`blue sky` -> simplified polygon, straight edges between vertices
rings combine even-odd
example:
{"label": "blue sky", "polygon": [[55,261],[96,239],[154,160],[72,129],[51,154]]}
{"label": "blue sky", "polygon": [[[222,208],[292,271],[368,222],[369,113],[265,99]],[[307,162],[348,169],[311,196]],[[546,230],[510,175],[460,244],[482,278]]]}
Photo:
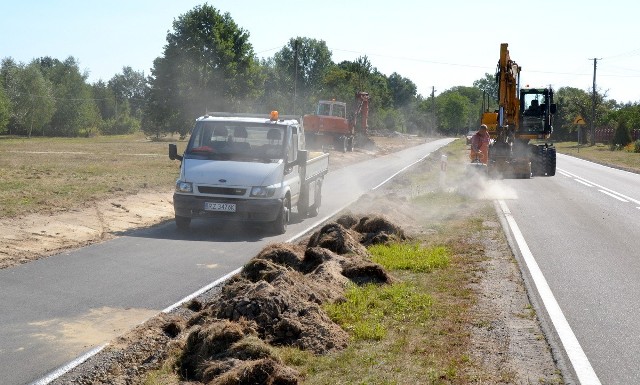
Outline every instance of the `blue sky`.
{"label": "blue sky", "polygon": [[[300,36],[324,40],[333,54],[333,61],[351,60],[366,55],[380,72],[389,75],[396,72],[417,84],[419,93],[427,96],[435,86],[436,94],[455,86],[471,86],[473,81],[494,73],[501,43],[508,42],[512,59],[522,66],[522,83],[534,86],[551,85],[556,88],[568,86],[590,91],[593,78],[593,58],[598,58],[597,87],[611,98],[624,102],[640,102],[640,3],[630,0],[612,0],[597,3],[572,0],[505,1],[421,0],[380,1],[376,0],[321,1],[289,0],[219,0],[207,2],[223,12],[229,12],[236,23],[250,33],[250,41],[259,57],[270,57],[293,37]],[[63,60],[72,55],[80,62],[80,69],[89,72],[89,81],[108,80],[125,66],[149,74],[155,58],[161,55],[174,19],[205,2],[186,0],[24,0],[18,1],[0,0],[0,58],[12,57],[16,61],[26,63],[37,57],[48,56]]]}

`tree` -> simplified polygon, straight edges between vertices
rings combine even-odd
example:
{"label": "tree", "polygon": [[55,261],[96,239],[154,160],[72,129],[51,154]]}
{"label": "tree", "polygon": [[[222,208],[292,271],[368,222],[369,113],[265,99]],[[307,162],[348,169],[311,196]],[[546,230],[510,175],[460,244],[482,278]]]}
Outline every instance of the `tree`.
{"label": "tree", "polygon": [[[591,91],[586,91],[571,87],[561,87],[555,94],[555,99],[558,111],[555,115],[553,124],[554,128],[554,137],[557,139],[563,139],[567,140],[575,136],[575,132],[579,129],[583,131],[580,135],[580,140],[583,144],[589,141],[587,128],[591,126],[592,117],[592,98]],[[614,106],[611,102],[605,100],[605,95],[597,93],[596,98],[595,120],[593,123],[594,127],[598,127],[607,126],[607,111],[613,110]],[[579,116],[583,118],[587,124],[583,126],[577,126],[573,124],[574,120]]]}
{"label": "tree", "polygon": [[36,60],[44,76],[51,82],[56,102],[55,112],[46,128],[46,135],[71,137],[88,134],[99,125],[100,120],[98,109],[93,98],[92,90],[86,81],[88,74],[79,72],[79,62],[71,56],[62,61],[48,57],[44,57]]}
{"label": "tree", "polygon": [[632,142],[632,138],[628,124],[626,118],[621,118],[618,122],[614,135],[611,142],[612,148],[622,148]]}
{"label": "tree", "polygon": [[402,77],[402,76],[395,72],[388,77],[388,87],[391,93],[393,105],[397,108],[407,105],[415,100],[417,93],[417,86],[410,79]]}
{"label": "tree", "polygon": [[136,72],[130,67],[126,66],[122,68],[122,73],[114,75],[112,79],[109,80],[108,85],[115,97],[117,112],[124,112],[126,111],[136,118],[141,119],[144,106],[144,102],[148,91],[147,80],[142,72]]}
{"label": "tree", "polygon": [[52,84],[42,75],[38,61],[32,61],[28,66],[20,65],[15,65],[8,69],[4,75],[6,80],[7,93],[11,103],[12,117],[18,129],[22,129],[29,138],[35,130],[39,130],[49,123],[55,111],[55,101],[53,95]]}
{"label": "tree", "polygon": [[115,119],[116,115],[116,97],[112,88],[108,87],[104,81],[100,80],[91,86],[93,99],[94,99],[102,120]]}
{"label": "tree", "polygon": [[485,72],[485,77],[481,79],[475,80],[472,85],[480,90],[489,97],[489,101],[490,101],[492,105],[496,105],[498,101],[498,84],[495,75],[490,74]]}
{"label": "tree", "polygon": [[[338,69],[330,73],[332,82],[334,86],[332,94],[338,99],[353,103],[354,94],[359,91],[364,91],[369,93],[370,97],[369,105],[370,119],[370,127],[384,129],[386,124],[389,120],[385,117],[389,114],[381,109],[393,109],[393,97],[389,87],[388,78],[377,70],[366,56],[362,56],[353,61],[344,61],[338,64]],[[403,131],[407,128],[403,126],[396,129]],[[395,120],[396,122],[404,122],[404,120]],[[380,116],[376,115],[380,112]],[[335,91],[340,90],[340,93]]]}
{"label": "tree", "polygon": [[10,101],[5,91],[5,87],[2,81],[0,79],[0,134],[5,133],[8,125],[11,112],[10,105]]}
{"label": "tree", "polygon": [[316,103],[318,99],[323,97],[327,90],[324,81],[326,75],[335,65],[331,58],[332,54],[324,41],[306,37],[296,37],[289,40],[288,44],[274,55],[273,62],[279,84],[271,86],[277,87],[282,94],[288,94],[293,101],[294,91],[296,95],[296,111],[292,113],[297,113],[300,106],[303,110]]}
{"label": "tree", "polygon": [[249,39],[249,33],[237,25],[228,13],[222,14],[215,8],[206,4],[194,8],[173,22],[173,32],[168,33],[163,55],[155,59],[150,80],[149,103],[145,111],[145,130],[180,131],[184,133],[195,117],[212,110],[233,111],[240,109],[244,102],[257,96],[260,88],[260,74]]}
{"label": "tree", "polygon": [[438,96],[437,100],[438,108],[438,120],[440,123],[440,130],[444,133],[450,135],[457,135],[468,128],[468,122],[467,118],[470,107],[470,102],[467,97],[455,91],[448,91],[450,92],[445,92]]}

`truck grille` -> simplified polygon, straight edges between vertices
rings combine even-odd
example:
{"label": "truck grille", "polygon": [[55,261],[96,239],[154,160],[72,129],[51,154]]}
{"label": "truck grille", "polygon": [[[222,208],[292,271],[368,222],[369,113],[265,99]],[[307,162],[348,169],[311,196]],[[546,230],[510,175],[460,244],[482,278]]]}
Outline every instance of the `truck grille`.
{"label": "truck grille", "polygon": [[205,194],[227,195],[228,196],[241,196],[245,195],[246,189],[240,188],[217,187],[199,186],[198,189],[199,192]]}

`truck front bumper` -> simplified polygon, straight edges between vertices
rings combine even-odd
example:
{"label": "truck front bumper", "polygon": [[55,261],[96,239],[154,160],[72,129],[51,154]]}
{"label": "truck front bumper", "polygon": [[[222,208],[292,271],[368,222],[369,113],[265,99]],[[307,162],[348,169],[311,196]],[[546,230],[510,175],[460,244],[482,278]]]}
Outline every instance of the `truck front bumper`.
{"label": "truck front bumper", "polygon": [[[246,222],[270,222],[275,221],[282,207],[282,199],[234,199],[214,197],[206,197],[180,194],[174,193],[173,198],[175,215],[180,217],[221,219]],[[206,202],[235,204],[236,212],[214,211],[205,210]]]}

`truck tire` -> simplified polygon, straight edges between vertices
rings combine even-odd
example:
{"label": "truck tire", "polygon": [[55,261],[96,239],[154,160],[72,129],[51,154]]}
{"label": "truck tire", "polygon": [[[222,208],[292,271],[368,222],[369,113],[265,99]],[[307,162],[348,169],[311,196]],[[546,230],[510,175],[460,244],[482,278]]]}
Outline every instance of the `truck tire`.
{"label": "truck tire", "polygon": [[189,229],[191,218],[187,217],[177,216],[176,214],[175,219],[176,226],[179,231],[185,231]]}
{"label": "truck tire", "polygon": [[346,136],[337,136],[339,137],[335,137],[335,146],[336,150],[345,153],[347,152],[347,142],[348,140]]}
{"label": "truck tire", "polygon": [[290,207],[289,198],[287,195],[283,200],[281,208],[275,221],[272,222],[271,225],[273,232],[277,235],[283,234],[286,232],[290,214]]}
{"label": "truck tire", "polygon": [[542,146],[534,146],[532,152],[532,172],[533,176],[545,175],[545,157],[546,149]]}
{"label": "truck tire", "polygon": [[355,138],[352,136],[347,139],[347,151],[352,152],[353,152],[354,148],[354,144]]}
{"label": "truck tire", "polygon": [[550,147],[545,150],[547,150],[545,154],[545,171],[547,176],[554,176],[556,172],[556,151],[555,147]]}
{"label": "truck tire", "polygon": [[316,182],[314,196],[315,200],[314,204],[310,206],[309,207],[307,211],[307,216],[310,217],[314,217],[318,215],[319,213],[319,209],[321,205],[321,190],[322,180],[319,180]]}

